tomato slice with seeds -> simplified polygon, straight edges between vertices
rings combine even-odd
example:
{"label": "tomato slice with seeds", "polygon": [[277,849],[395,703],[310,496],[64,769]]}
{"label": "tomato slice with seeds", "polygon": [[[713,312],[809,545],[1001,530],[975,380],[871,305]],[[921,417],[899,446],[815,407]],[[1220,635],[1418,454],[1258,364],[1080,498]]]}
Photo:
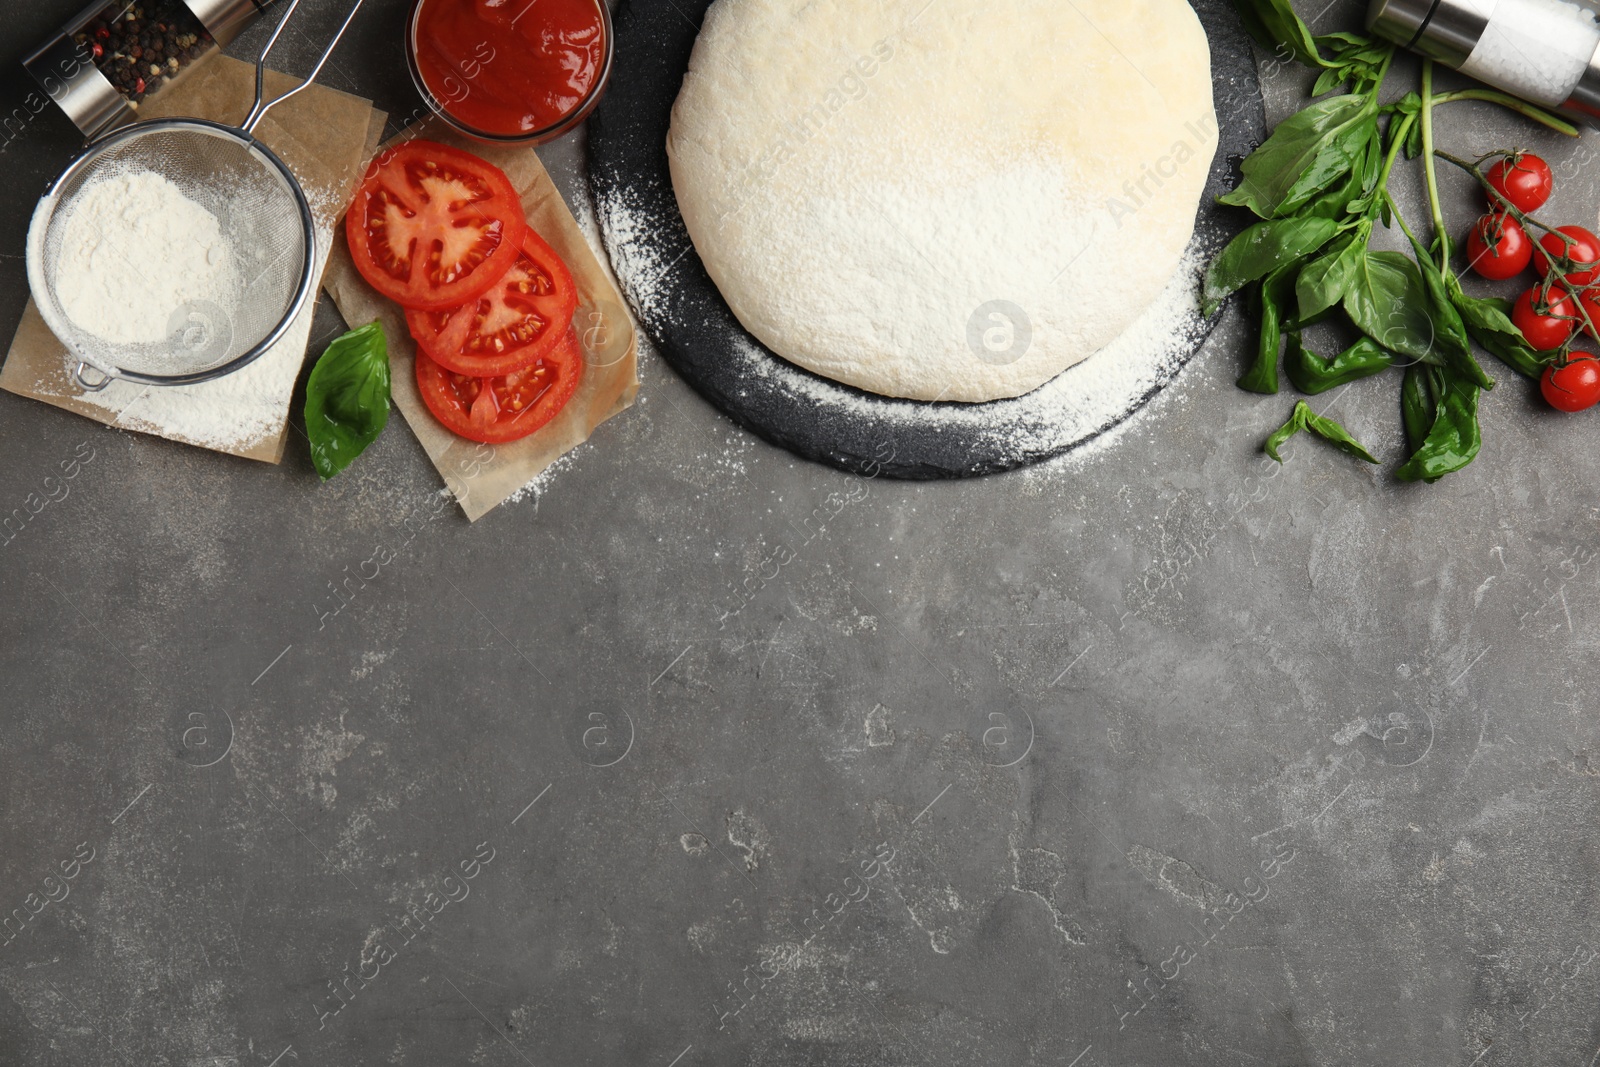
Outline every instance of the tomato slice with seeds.
{"label": "tomato slice with seeds", "polygon": [[569,327],[555,347],[532,365],[503,376],[486,378],[463,375],[448,370],[419,350],[416,356],[416,379],[425,404],[437,419],[456,435],[475,441],[494,444],[510,442],[526,437],[549,423],[563,408],[576,391],[583,375],[584,357],[576,332]]}
{"label": "tomato slice with seeds", "polygon": [[509,272],[482,295],[457,307],[438,311],[407,310],[406,318],[411,335],[435,362],[456,373],[477,377],[504,376],[537,362],[559,343],[569,329],[579,298],[571,273],[556,252],[530,227],[522,240],[522,252]]}
{"label": "tomato slice with seeds", "polygon": [[470,153],[430,141],[414,140],[380,154],[369,168],[346,217],[346,235],[354,263],[364,278],[381,294],[410,308],[443,309],[466,303],[489,289],[511,269],[519,255],[526,224],[519,196],[506,175],[491,164]]}

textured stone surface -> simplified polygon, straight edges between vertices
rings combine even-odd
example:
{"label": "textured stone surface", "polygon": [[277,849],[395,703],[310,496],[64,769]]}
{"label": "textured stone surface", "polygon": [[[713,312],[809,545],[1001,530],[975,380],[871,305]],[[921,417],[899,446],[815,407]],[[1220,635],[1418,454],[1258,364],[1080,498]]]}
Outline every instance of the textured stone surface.
{"label": "textured stone surface", "polygon": [[[0,1062],[24,1064],[812,1064],[1267,1065],[1592,1063],[1597,1033],[1595,646],[1600,642],[1596,421],[1550,416],[1509,376],[1484,405],[1485,455],[1465,473],[1419,488],[1302,441],[1280,471],[1255,450],[1290,405],[1233,387],[1248,331],[1231,310],[1208,347],[1127,429],[1100,449],[1025,472],[960,483],[866,482],[791,458],[733,428],[652,357],[640,403],[574,455],[537,495],[470,526],[451,511],[430,519],[437,475],[400,423],[344,476],[320,486],[297,434],[284,467],[270,468],[100,426],[0,393],[0,511],[18,507],[82,445],[94,458],[0,553],[0,909],[40,910],[0,952]],[[15,323],[25,296],[20,250],[32,199],[73,151],[73,139],[47,114],[0,149],[0,324]],[[402,114],[413,106],[396,34],[401,3],[372,1],[330,79]],[[1318,399],[1386,458],[1400,450],[1394,384],[1386,378]],[[1440,141],[1477,152],[1512,140],[1575,153],[1472,104],[1440,113]],[[6,105],[23,98],[12,60],[76,5],[12,2],[1,70]],[[320,630],[336,582],[381,546],[396,557]],[[1593,220],[1596,182],[1564,182],[1556,213]],[[546,157],[580,203],[577,145],[561,144]],[[340,5],[310,0],[300,62]],[[1451,218],[1466,224],[1470,194],[1450,175]],[[1354,25],[1348,4],[1323,15],[1320,29]],[[747,576],[760,593],[729,615]],[[341,328],[324,309],[316,337]]]}

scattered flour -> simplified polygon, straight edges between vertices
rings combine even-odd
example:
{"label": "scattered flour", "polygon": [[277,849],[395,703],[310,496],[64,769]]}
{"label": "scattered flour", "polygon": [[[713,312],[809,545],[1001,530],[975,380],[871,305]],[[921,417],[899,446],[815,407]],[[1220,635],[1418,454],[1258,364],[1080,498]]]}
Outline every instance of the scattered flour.
{"label": "scattered flour", "polygon": [[[782,360],[740,334],[731,354],[742,379],[776,404],[800,402],[821,410],[842,413],[865,441],[925,438],[930,433],[948,434],[991,459],[999,458],[996,469],[1033,462],[1100,436],[1121,423],[1178,373],[1207,331],[1197,305],[1200,281],[1217,239],[1197,232],[1167,287],[1141,317],[1102,350],[1024,396],[978,404],[930,404],[877,396],[834,383]],[[600,190],[598,213],[616,275],[649,335],[672,336],[674,319],[683,316],[690,302],[684,300],[689,237],[676,213],[654,208],[660,196],[652,189],[623,185]]]}
{"label": "scattered flour", "polygon": [[166,339],[173,315],[186,305],[202,300],[225,305],[240,282],[233,258],[217,217],[162,175],[148,170],[108,177],[89,186],[76,199],[62,229],[61,245],[52,282],[63,310],[79,328],[103,340],[120,344],[145,344]]}
{"label": "scattered flour", "polygon": [[528,482],[508,497],[506,503],[518,503],[531,496],[535,502],[535,510],[539,500],[558,476],[572,466],[579,446],[563,454]]}

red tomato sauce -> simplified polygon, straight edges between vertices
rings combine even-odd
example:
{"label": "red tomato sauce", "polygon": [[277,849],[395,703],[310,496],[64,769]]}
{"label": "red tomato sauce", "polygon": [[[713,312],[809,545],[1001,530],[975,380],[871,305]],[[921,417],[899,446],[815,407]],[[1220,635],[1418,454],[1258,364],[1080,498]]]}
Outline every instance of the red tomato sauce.
{"label": "red tomato sauce", "polygon": [[453,118],[486,133],[507,136],[527,135],[556,124],[582,106],[603,70],[606,43],[598,0],[423,0],[417,16],[415,49],[418,69],[428,90]]}

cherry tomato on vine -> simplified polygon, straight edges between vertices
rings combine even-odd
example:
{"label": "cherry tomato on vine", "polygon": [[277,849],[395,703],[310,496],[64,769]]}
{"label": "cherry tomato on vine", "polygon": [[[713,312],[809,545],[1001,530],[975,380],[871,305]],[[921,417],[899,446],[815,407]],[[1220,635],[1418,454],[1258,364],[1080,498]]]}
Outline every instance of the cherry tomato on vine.
{"label": "cherry tomato on vine", "polygon": [[1587,315],[1589,323],[1593,324],[1593,328],[1585,324],[1581,315],[1575,327],[1600,341],[1600,334],[1596,334],[1596,329],[1600,329],[1600,290],[1592,289],[1585,289],[1577,295],[1579,311]]}
{"label": "cherry tomato on vine", "polygon": [[[1531,153],[1520,153],[1503,157],[1488,169],[1486,178],[1490,185],[1519,210],[1526,213],[1536,210],[1547,202],[1553,189],[1553,179],[1551,169],[1543,159]],[[1501,206],[1490,197],[1492,208]]]}
{"label": "cherry tomato on vine", "polygon": [[[1600,277],[1600,238],[1586,228],[1569,225],[1559,227],[1553,232],[1546,233],[1539,239],[1539,246],[1534,252],[1534,266],[1541,274],[1548,275],[1552,264],[1571,287],[1586,286]],[[1566,240],[1557,234],[1566,235]]]}
{"label": "cherry tomato on vine", "polygon": [[1521,224],[1505,213],[1492,212],[1479,218],[1468,237],[1467,250],[1470,266],[1483,277],[1492,280],[1503,280],[1516,276],[1528,267],[1533,253],[1533,246]]}
{"label": "cherry tomato on vine", "polygon": [[1547,367],[1541,377],[1541,391],[1545,399],[1554,407],[1565,412],[1578,412],[1593,406],[1600,400],[1600,361],[1589,355],[1579,355],[1563,365]]}
{"label": "cherry tomato on vine", "polygon": [[1575,328],[1576,306],[1569,294],[1557,287],[1546,288],[1542,285],[1537,285],[1521,293],[1514,303],[1511,318],[1530,346],[1537,350],[1545,351],[1558,348],[1570,338]]}

